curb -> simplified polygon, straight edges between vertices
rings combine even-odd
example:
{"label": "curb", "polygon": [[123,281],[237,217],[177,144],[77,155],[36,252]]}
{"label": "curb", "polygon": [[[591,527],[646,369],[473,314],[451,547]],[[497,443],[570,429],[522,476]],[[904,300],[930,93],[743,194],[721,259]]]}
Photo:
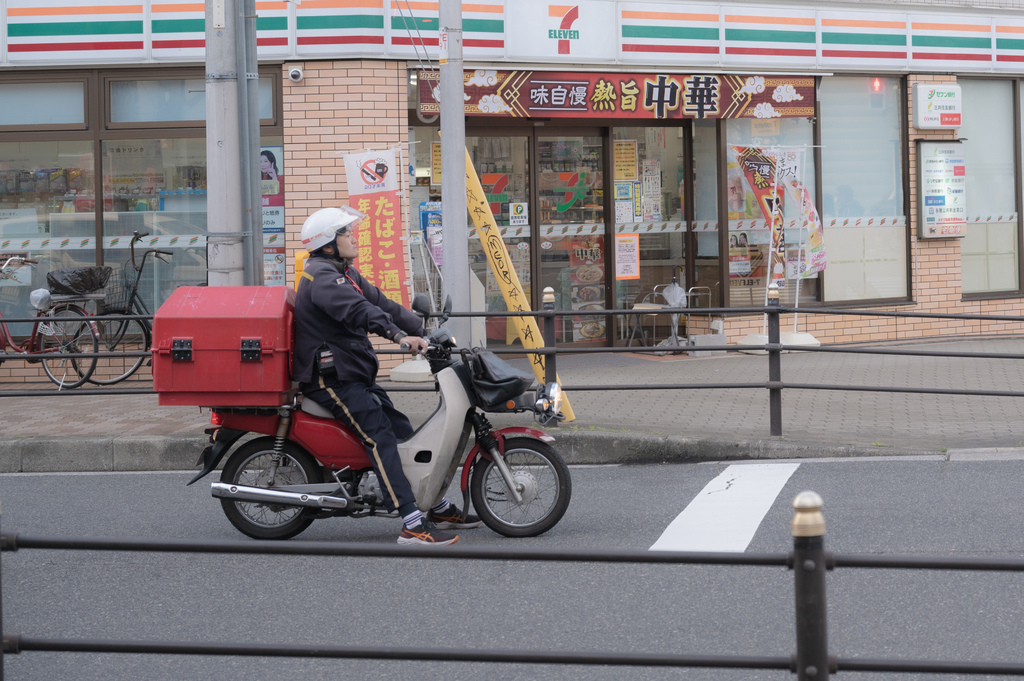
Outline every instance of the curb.
{"label": "curb", "polygon": [[[892,456],[943,456],[937,451],[890,447],[886,448],[788,441],[783,439],[725,440],[701,437],[659,436],[631,433],[556,431],[551,433],[556,439],[555,446],[567,463],[574,465],[624,464],[628,465],[813,458],[842,458]],[[125,436],[109,438],[38,438],[0,439],[0,473],[115,472],[194,470],[200,453],[209,442],[206,435],[196,437],[152,436]]]}

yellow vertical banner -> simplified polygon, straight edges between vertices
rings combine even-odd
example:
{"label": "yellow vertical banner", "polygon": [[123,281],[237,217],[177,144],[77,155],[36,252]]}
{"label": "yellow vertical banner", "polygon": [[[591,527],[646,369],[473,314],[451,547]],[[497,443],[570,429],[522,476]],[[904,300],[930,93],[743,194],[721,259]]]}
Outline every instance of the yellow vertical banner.
{"label": "yellow vertical banner", "polygon": [[[509,311],[530,312],[531,307],[512,264],[508,251],[497,226],[489,203],[467,149],[466,154],[466,165],[467,207],[486,256]],[[510,317],[525,349],[544,347],[544,341],[536,317]],[[535,354],[531,356],[531,365],[538,382],[544,383],[546,356]],[[566,421],[572,421],[575,417],[566,395],[563,400],[562,409]],[[556,375],[556,381],[561,382]]]}

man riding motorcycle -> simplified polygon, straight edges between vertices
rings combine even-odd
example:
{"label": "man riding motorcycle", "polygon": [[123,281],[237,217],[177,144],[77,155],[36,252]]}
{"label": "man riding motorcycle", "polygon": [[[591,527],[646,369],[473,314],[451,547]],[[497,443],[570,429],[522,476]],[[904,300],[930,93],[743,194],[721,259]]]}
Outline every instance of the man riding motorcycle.
{"label": "man riding motorcycle", "polygon": [[441,530],[477,528],[482,522],[476,516],[466,514],[445,498],[425,515],[416,506],[412,489],[402,469],[397,447],[398,441],[412,435],[413,429],[407,417],[395,408],[385,390],[375,383],[379,364],[368,334],[373,333],[408,346],[414,355],[428,348],[421,322],[415,314],[386,297],[382,291],[366,280],[350,263],[358,257],[357,228],[366,216],[352,207],[318,209],[305,220],[301,232],[302,244],[309,252],[296,297],[294,313],[295,333],[294,375],[304,396],[323,406],[362,440],[381,486],[387,509],[400,513],[405,523],[398,539],[399,544],[446,545],[458,541],[458,536]]}

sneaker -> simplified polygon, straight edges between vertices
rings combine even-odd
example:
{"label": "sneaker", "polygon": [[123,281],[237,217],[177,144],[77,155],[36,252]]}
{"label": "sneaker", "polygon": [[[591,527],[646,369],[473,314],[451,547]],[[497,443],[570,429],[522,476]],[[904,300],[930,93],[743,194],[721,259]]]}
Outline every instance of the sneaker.
{"label": "sneaker", "polygon": [[440,529],[470,529],[478,527],[482,524],[481,519],[475,515],[469,514],[464,516],[461,510],[454,504],[450,504],[446,510],[441,512],[429,512],[428,519]]}
{"label": "sneaker", "polygon": [[425,519],[417,526],[411,529],[404,526],[397,541],[398,544],[417,545],[447,545],[455,543],[458,539],[458,535],[441,532],[430,521]]}

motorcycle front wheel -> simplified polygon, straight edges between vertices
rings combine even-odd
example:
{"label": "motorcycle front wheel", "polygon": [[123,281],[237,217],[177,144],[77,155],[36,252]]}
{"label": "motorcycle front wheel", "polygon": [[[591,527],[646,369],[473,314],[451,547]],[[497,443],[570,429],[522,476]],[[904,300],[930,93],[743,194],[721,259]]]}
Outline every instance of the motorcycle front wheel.
{"label": "motorcycle front wheel", "polygon": [[[266,437],[250,441],[234,452],[225,464],[221,477],[221,483],[264,488],[308,484],[318,484],[322,482],[321,468],[312,457],[292,442],[285,441],[281,451],[280,461],[275,470],[273,466],[275,454],[273,450],[274,438]],[[303,507],[221,499],[223,510],[229,521],[243,534],[258,539],[287,539],[298,535],[312,523],[313,519]]]}
{"label": "motorcycle front wheel", "polygon": [[489,528],[507,537],[531,537],[541,535],[560,521],[568,506],[571,495],[571,481],[568,468],[558,453],[547,444],[530,438],[510,438],[505,441],[504,459],[522,499],[521,503],[515,500],[499,470],[491,460],[479,459],[474,466],[471,482],[471,494],[475,511]]}

